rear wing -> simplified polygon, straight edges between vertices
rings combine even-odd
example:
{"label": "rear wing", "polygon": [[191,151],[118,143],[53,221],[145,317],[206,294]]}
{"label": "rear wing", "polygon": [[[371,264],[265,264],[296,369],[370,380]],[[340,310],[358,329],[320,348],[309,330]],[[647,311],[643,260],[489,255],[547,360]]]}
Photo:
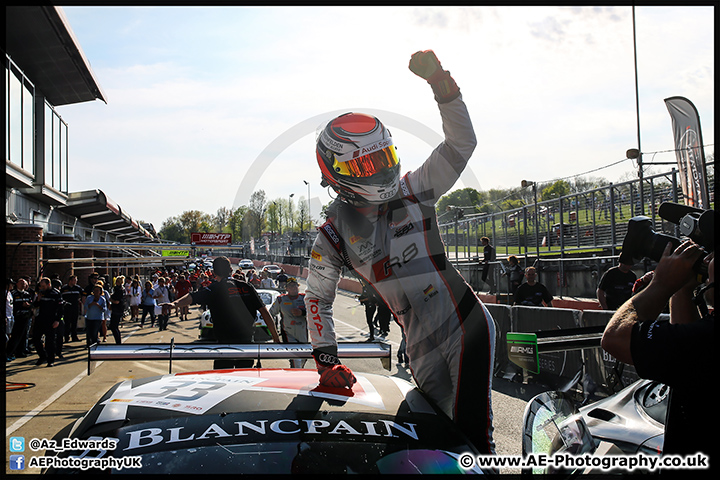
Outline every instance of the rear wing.
{"label": "rear wing", "polygon": [[[169,344],[95,344],[88,348],[88,376],[93,372],[97,361],[116,360],[167,360],[169,364],[169,373],[172,373],[172,360],[249,359],[288,359],[311,358],[313,349],[312,344],[300,344],[294,343],[284,344],[270,343],[248,344],[226,344],[204,343],[174,344],[174,337]],[[339,358],[379,358],[384,368],[389,371],[391,367],[392,350],[391,345],[385,343],[363,342],[341,342],[337,344]]]}
{"label": "rear wing", "polygon": [[522,333],[508,332],[506,336],[508,351],[508,359],[516,365],[535,374],[539,374],[539,354],[583,349],[588,348],[599,348],[605,326],[584,327],[565,329],[539,331],[534,333]]}

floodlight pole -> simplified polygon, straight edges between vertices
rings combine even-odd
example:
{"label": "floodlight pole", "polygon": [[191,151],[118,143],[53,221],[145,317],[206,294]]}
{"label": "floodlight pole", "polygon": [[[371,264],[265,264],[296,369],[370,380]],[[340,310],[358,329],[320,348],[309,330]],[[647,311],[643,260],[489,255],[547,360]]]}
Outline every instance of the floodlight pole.
{"label": "floodlight pole", "polygon": [[532,181],[522,180],[521,185],[524,189],[528,186],[532,186],[533,190],[534,200],[534,208],[535,212],[534,217],[536,242],[536,253],[537,259],[538,261],[540,256],[539,243],[539,223],[538,210],[537,191],[537,187],[536,182]]}
{"label": "floodlight pole", "polygon": [[643,174],[642,151],[641,144],[639,102],[638,74],[637,61],[636,23],[635,20],[635,7],[632,5],[633,36],[634,58],[635,83],[636,105],[637,136],[638,146],[638,155],[637,159],[638,165],[639,191],[641,211],[641,215],[645,215],[645,202],[644,197]]}

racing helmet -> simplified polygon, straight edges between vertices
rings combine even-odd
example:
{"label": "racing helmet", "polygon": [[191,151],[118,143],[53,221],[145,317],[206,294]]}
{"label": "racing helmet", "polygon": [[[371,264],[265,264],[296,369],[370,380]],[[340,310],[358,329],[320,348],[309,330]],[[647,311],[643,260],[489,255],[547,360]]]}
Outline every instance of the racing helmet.
{"label": "racing helmet", "polygon": [[316,154],[323,178],[323,186],[330,186],[345,200],[357,205],[368,204],[382,204],[394,197],[398,191],[400,174],[400,165],[390,133],[376,117],[366,114],[349,112],[339,116],[328,123],[317,138]]}

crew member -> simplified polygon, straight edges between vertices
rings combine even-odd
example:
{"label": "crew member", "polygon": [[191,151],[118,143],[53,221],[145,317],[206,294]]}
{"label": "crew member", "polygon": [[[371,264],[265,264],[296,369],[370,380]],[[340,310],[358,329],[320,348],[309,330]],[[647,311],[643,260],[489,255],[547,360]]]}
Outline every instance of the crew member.
{"label": "crew member", "polygon": [[[211,283],[195,292],[191,292],[173,302],[165,303],[160,306],[176,308],[194,304],[208,305],[213,321],[213,327],[215,338],[225,344],[251,344],[253,338],[252,331],[256,316],[259,311],[267,326],[275,343],[281,343],[276,327],[266,307],[252,286],[232,277],[232,265],[227,257],[222,256],[214,258],[213,265],[213,271],[217,281]],[[214,361],[214,369],[233,368],[249,368],[253,366],[253,359],[225,360],[219,359]]]}
{"label": "crew member", "polygon": [[33,328],[33,339],[36,351],[39,357],[35,365],[40,365],[46,361],[48,367],[54,366],[56,349],[56,329],[60,326],[60,322],[62,318],[62,307],[63,301],[59,290],[53,288],[49,278],[44,277],[39,280],[39,289],[33,305],[38,309]]}
{"label": "crew member", "polygon": [[[279,313],[280,317],[280,329],[282,337],[284,343],[308,343],[308,337],[305,300],[305,294],[299,292],[299,285],[297,279],[293,277],[288,277],[285,286],[287,293],[278,296],[273,304],[269,309],[270,317],[276,317]],[[303,368],[307,359],[290,359],[291,368]]]}
{"label": "crew member", "polygon": [[432,51],[415,52],[410,61],[409,70],[426,80],[432,87],[442,120],[445,139],[419,168],[400,177],[400,165],[390,133],[376,117],[359,113],[348,113],[331,120],[318,137],[316,154],[324,185],[332,186],[338,197],[329,208],[329,220],[321,227],[311,252],[306,300],[310,336],[321,384],[333,387],[352,387],[356,380],[350,369],[339,361],[332,311],[341,272],[344,266],[363,281],[372,285],[406,333],[409,362],[416,382],[460,427],[482,453],[493,453],[491,393],[491,382],[494,352],[494,323],[489,313],[446,256],[440,235],[434,206],[439,198],[456,183],[476,145],[476,138],[467,110],[455,81],[442,67]]}
{"label": "crew member", "polygon": [[633,287],[637,278],[636,274],[631,269],[633,264],[623,263],[622,261],[616,266],[611,268],[605,272],[602,277],[596,291],[597,298],[603,310],[616,310],[632,296],[633,292]]}

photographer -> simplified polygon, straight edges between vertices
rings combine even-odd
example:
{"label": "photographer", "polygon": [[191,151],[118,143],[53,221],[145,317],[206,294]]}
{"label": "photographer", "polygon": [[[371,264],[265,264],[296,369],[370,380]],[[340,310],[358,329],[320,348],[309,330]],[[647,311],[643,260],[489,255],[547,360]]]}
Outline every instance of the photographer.
{"label": "photographer", "polygon": [[[707,368],[714,364],[714,253],[707,255],[697,243],[687,240],[674,250],[669,242],[658,262],[653,278],[648,286],[621,306],[607,325],[602,338],[602,348],[622,362],[634,365],[638,374],[642,377],[662,382],[671,387],[670,400],[666,419],[663,453],[688,455],[698,452],[709,454],[712,443],[708,440],[711,413],[703,408],[702,386],[708,381]],[[693,298],[693,290],[700,285],[695,265],[702,258],[707,268],[709,277],[699,293],[712,309],[701,317]],[[669,300],[670,304],[670,322],[656,320]]]}

